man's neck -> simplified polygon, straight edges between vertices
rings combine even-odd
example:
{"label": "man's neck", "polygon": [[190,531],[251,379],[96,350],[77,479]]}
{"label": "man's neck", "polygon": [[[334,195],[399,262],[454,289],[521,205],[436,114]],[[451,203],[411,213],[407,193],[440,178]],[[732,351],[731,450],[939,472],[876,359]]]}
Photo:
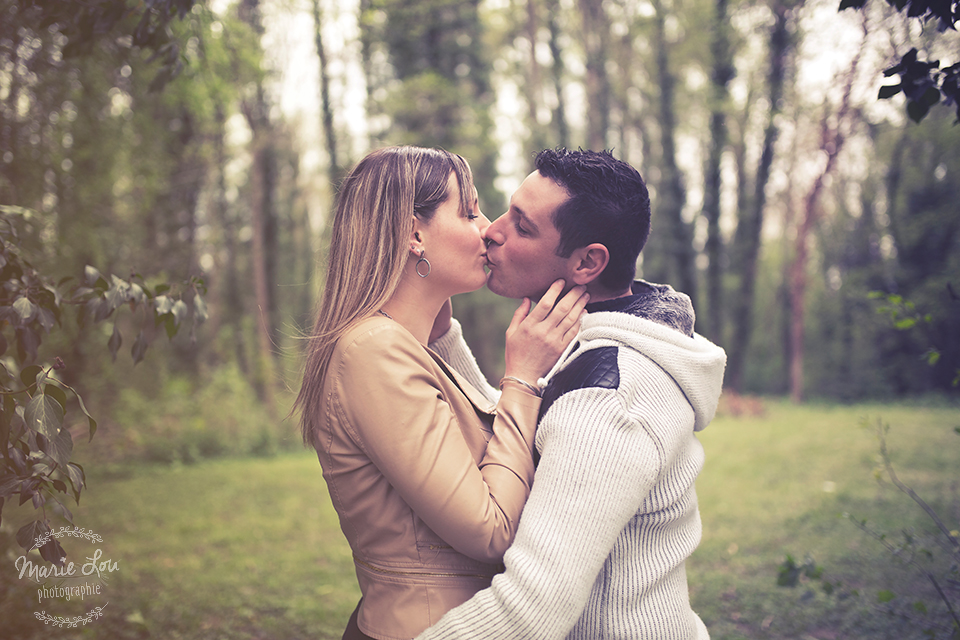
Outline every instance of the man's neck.
{"label": "man's neck", "polygon": [[591,303],[602,302],[632,295],[632,288],[628,287],[624,290],[620,292],[612,292],[608,289],[598,286],[592,286],[597,283],[592,283],[587,289],[587,293],[589,293]]}

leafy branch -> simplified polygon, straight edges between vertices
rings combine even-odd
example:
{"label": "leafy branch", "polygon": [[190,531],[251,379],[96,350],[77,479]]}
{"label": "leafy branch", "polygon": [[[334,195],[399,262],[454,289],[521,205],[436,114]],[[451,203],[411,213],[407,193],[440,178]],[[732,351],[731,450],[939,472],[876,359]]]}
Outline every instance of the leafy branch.
{"label": "leafy branch", "polygon": [[[939,61],[918,60],[918,50],[914,48],[900,58],[899,63],[885,70],[884,77],[900,76],[900,83],[882,86],[878,95],[878,99],[888,99],[902,92],[906,96],[908,116],[918,124],[927,114],[931,107],[941,102],[956,109],[957,120],[960,121],[960,62],[941,69]],[[907,17],[923,22],[936,21],[938,32],[956,31],[956,24],[960,14],[960,4],[955,0],[886,0],[888,4],[899,12],[906,12]],[[840,0],[839,11],[851,8],[860,11],[866,4],[866,0]]]}
{"label": "leafy branch", "polygon": [[29,501],[43,516],[20,528],[15,539],[27,551],[37,547],[37,538],[46,540],[38,549],[44,560],[60,565],[66,555],[57,540],[44,535],[51,531],[47,505],[72,525],[74,518],[57,494],[70,494],[77,503],[86,484],[84,467],[72,461],[73,438],[65,420],[73,399],[86,419],[91,440],[98,426],[78,391],[58,377],[67,365],[57,356],[50,365],[38,364],[38,351],[45,337],[61,328],[65,309],[74,308],[80,326],[114,320],[114,328],[106,345],[114,360],[124,340],[116,320],[123,308],[140,317],[139,329],[130,351],[134,364],[142,361],[159,327],[172,339],[192,316],[191,337],[195,338],[195,328],[207,318],[204,280],[196,278],[175,285],[161,284],[150,288],[136,273],[128,279],[103,275],[95,268],[88,265],[78,283],[69,287],[70,277],[54,284],[21,255],[21,244],[15,220],[25,212],[15,207],[0,207],[0,456],[0,519],[5,501],[17,499],[20,506]]}

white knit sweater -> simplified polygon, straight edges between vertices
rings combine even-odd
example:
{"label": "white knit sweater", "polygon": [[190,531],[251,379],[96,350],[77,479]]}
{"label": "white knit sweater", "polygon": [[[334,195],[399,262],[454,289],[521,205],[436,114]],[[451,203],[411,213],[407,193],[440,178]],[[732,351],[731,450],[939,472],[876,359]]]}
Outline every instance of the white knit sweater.
{"label": "white knit sweater", "polygon": [[[540,422],[535,443],[541,456],[532,491],[523,513],[516,539],[504,558],[506,572],[495,577],[492,585],[446,615],[418,638],[428,640],[453,638],[570,639],[707,639],[709,633],[690,607],[684,562],[699,543],[701,530],[694,483],[705,457],[695,434],[712,420],[721,389],[725,357],[723,350],[698,335],[691,337],[657,322],[620,312],[595,312],[584,317],[581,334],[543,383],[590,349],[615,346],[620,378],[617,388],[588,387],[567,392],[554,402]],[[459,325],[433,346],[459,370],[492,393],[459,337]]]}

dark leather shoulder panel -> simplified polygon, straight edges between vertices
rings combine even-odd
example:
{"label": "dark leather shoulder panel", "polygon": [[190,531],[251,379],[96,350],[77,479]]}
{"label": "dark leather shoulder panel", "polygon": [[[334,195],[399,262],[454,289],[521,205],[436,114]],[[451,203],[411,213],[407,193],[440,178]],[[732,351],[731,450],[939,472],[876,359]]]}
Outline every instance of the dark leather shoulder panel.
{"label": "dark leather shoulder panel", "polygon": [[542,400],[538,419],[542,418],[556,400],[564,394],[574,390],[592,387],[615,389],[619,387],[618,347],[610,346],[590,350],[578,356],[558,374],[552,378],[542,393]]}

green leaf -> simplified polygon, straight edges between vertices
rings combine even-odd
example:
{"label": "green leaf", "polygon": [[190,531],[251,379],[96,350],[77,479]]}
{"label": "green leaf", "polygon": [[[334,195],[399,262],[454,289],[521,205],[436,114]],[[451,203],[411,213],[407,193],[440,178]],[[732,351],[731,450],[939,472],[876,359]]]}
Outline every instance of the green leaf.
{"label": "green leaf", "polygon": [[73,392],[79,404],[81,410],[88,419],[89,423],[89,439],[92,440],[97,429],[97,422],[88,411],[84,403],[82,396],[72,387],[61,382],[61,384],[72,392]]}
{"label": "green leaf", "polygon": [[878,593],[878,598],[879,602],[883,603],[887,603],[893,600],[896,596],[892,591],[888,590],[883,590]]}
{"label": "green leaf", "polygon": [[136,303],[139,304],[143,303],[146,298],[145,293],[143,289],[140,285],[135,283],[130,283],[130,293],[129,298]]}
{"label": "green leaf", "polygon": [[178,329],[175,317],[172,313],[159,317],[157,322],[162,321],[168,338],[171,339],[177,334]]}
{"label": "green leaf", "polygon": [[11,497],[16,494],[21,483],[21,479],[14,475],[11,475],[3,478],[0,482],[0,499]]}
{"label": "green leaf", "polygon": [[74,491],[75,499],[79,504],[80,494],[85,485],[85,473],[82,467],[78,464],[71,462],[66,467],[66,471]]}
{"label": "green leaf", "polygon": [[172,311],[174,303],[174,300],[164,295],[158,295],[154,300],[154,305],[156,316],[162,316]]}
{"label": "green leaf", "polygon": [[37,359],[37,351],[41,342],[40,336],[28,326],[21,326],[16,328],[17,348],[17,354],[21,362],[31,362]]}
{"label": "green leaf", "polygon": [[65,392],[60,388],[51,384],[45,385],[43,393],[52,397],[60,404],[62,409],[66,412],[66,407],[67,401]]}
{"label": "green leaf", "polygon": [[896,95],[901,92],[901,85],[890,85],[882,86],[879,91],[878,99],[888,99]]}
{"label": "green leaf", "polygon": [[36,520],[21,527],[16,534],[17,543],[24,549],[28,551],[36,548],[36,538],[50,531],[49,526],[41,520]]}
{"label": "green leaf", "polygon": [[26,297],[20,297],[14,302],[13,307],[14,311],[19,315],[21,323],[25,324],[31,322],[35,317],[39,308]]}
{"label": "green leaf", "polygon": [[895,328],[899,330],[905,330],[913,328],[916,324],[916,320],[912,318],[906,318],[898,321],[894,324]]}
{"label": "green leaf", "polygon": [[172,312],[175,321],[175,325],[178,327],[186,317],[189,311],[189,308],[183,300],[177,300],[172,307]]}
{"label": "green leaf", "polygon": [[193,300],[195,317],[195,320],[198,326],[207,320],[209,315],[207,305],[206,303],[199,293],[196,293]]}
{"label": "green leaf", "polygon": [[109,318],[115,309],[106,298],[100,298],[96,303],[94,310],[94,322],[97,323]]}
{"label": "green leaf", "polygon": [[56,538],[52,538],[39,549],[41,555],[45,560],[58,566],[63,566],[66,555],[66,553]]}
{"label": "green leaf", "polygon": [[38,309],[38,320],[45,331],[50,332],[54,327],[56,323],[56,317],[54,313],[47,309],[42,307]]}
{"label": "green leaf", "polygon": [[117,353],[122,344],[122,335],[117,325],[114,323],[113,331],[109,340],[108,341],[108,346],[114,363],[116,360]]}
{"label": "green leaf", "polygon": [[63,407],[52,397],[41,393],[34,396],[26,406],[24,418],[28,428],[43,435],[49,440],[53,440],[60,431],[63,423],[64,415]]}
{"label": "green leaf", "polygon": [[69,429],[61,429],[57,436],[51,441],[47,452],[57,463],[61,468],[68,466],[73,449],[73,441]]}
{"label": "green leaf", "polygon": [[99,279],[105,281],[99,271],[94,267],[87,264],[84,268],[84,280],[89,287],[94,287]]}
{"label": "green leaf", "polygon": [[131,349],[131,354],[135,364],[136,364],[143,360],[148,347],[149,347],[149,342],[146,338],[144,333],[141,329]]}
{"label": "green leaf", "polygon": [[30,365],[21,369],[20,378],[24,385],[28,388],[32,387],[43,382],[43,378],[37,381],[37,377],[43,372],[43,368],[38,365]]}
{"label": "green leaf", "polygon": [[11,395],[3,395],[0,401],[0,455],[6,455],[11,431],[13,416],[15,415],[16,403]]}

